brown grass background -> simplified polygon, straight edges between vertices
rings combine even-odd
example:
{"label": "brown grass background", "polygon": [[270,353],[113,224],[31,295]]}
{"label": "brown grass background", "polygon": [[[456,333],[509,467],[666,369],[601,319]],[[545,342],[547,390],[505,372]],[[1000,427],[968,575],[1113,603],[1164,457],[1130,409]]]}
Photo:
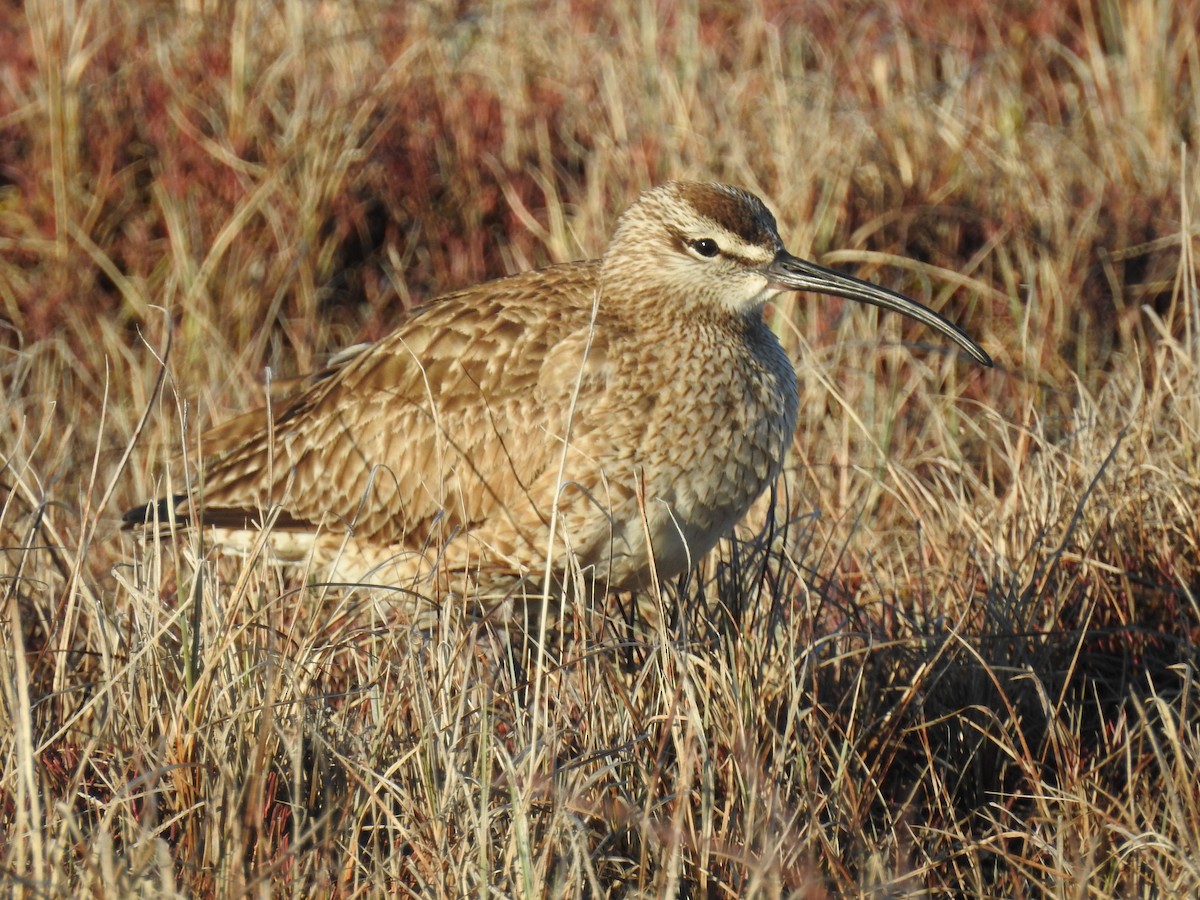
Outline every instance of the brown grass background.
{"label": "brown grass background", "polygon": [[[0,879],[20,895],[809,896],[1182,896],[1200,891],[1200,659],[1200,303],[1195,256],[1200,80],[1197,1],[696,3],[190,2],[31,2],[0,4]],[[997,360],[989,372],[968,365],[915,326],[823,298],[800,297],[768,312],[800,371],[802,420],[786,479],[703,571],[637,604],[564,595],[548,643],[480,624],[449,603],[419,627],[396,621],[379,594],[318,584],[259,559],[218,559],[194,535],[144,546],[117,528],[120,510],[179,485],[200,428],[262,401],[264,378],[304,373],[342,345],[383,335],[410,305],[489,276],[602,253],[616,217],[643,188],[673,177],[728,181],[759,192],[776,212],[789,250],[899,288],[964,324]]]}

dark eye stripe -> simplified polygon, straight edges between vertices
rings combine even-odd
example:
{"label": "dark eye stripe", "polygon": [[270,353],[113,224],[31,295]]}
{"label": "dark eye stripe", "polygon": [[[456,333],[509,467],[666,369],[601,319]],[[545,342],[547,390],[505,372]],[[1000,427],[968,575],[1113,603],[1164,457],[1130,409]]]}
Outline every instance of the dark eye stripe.
{"label": "dark eye stripe", "polygon": [[719,255],[726,259],[749,268],[762,265],[764,261],[747,257],[733,251],[727,247],[722,248],[715,238],[690,238],[680,231],[670,227],[670,233],[677,242],[680,249],[686,249],[706,257],[704,250],[698,245],[711,243],[715,252],[705,258],[714,258]]}

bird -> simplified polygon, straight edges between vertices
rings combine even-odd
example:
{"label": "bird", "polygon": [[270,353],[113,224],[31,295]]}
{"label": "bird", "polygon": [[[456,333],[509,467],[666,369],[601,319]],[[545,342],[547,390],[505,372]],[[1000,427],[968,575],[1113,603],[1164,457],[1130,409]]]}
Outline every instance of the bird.
{"label": "bird", "polygon": [[637,591],[686,571],[727,535],[780,474],[798,422],[798,385],[794,365],[763,316],[764,305],[784,293],[802,291],[845,298],[905,314],[945,336],[979,364],[991,366],[990,356],[955,323],[900,293],[793,256],[784,247],[775,218],[758,196],[737,187],[675,180],[649,189],[621,216],[604,256],[524,272],[455,291],[409,311],[385,338],[337,353],[287,398],[238,416],[201,434],[201,474],[187,492],[138,506],[124,515],[130,527],[165,523],[212,527],[220,543],[248,552],[265,528],[277,559],[311,564],[348,581],[459,591],[511,593],[513,586],[582,573],[607,592]]}

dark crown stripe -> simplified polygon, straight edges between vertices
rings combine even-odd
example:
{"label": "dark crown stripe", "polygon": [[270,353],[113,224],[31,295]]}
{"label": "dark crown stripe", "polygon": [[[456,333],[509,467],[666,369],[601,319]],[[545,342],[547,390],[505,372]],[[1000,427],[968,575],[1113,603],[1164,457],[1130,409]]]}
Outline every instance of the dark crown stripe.
{"label": "dark crown stripe", "polygon": [[698,213],[723,227],[749,244],[764,246],[774,246],[777,242],[777,230],[774,218],[758,198],[739,190],[722,186],[695,184],[685,186],[683,190],[684,197]]}

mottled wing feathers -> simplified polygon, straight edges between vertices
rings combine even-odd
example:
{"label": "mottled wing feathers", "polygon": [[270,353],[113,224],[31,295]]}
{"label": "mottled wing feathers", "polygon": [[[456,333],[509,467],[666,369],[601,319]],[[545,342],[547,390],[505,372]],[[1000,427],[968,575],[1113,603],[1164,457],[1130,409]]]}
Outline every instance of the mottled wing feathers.
{"label": "mottled wing feathers", "polygon": [[[502,514],[518,531],[540,513],[526,491],[558,458],[562,443],[554,438],[565,420],[574,378],[564,384],[542,373],[548,359],[565,369],[586,340],[597,282],[596,263],[578,263],[526,273],[449,295],[415,312],[382,341],[335,359],[331,368],[315,374],[299,394],[228,422],[204,435],[203,521],[242,528],[276,506],[283,527],[341,529],[383,543],[422,546],[436,526],[448,534]],[[553,316],[537,302],[543,297],[554,297]]]}

